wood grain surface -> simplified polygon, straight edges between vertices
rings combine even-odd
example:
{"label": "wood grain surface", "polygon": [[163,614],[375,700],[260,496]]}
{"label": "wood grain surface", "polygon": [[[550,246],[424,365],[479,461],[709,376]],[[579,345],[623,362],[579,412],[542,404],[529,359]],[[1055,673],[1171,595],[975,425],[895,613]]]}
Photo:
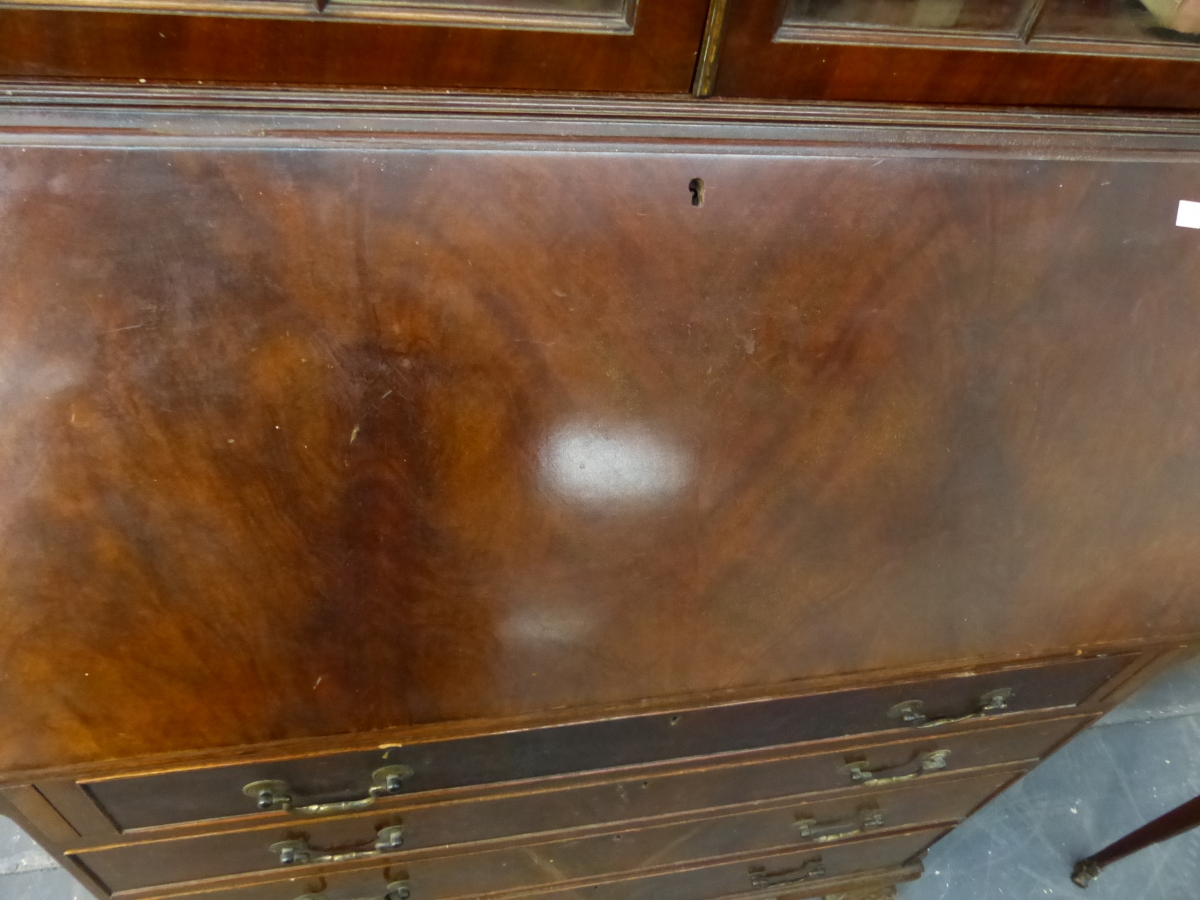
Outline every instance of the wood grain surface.
{"label": "wood grain surface", "polygon": [[[0,618],[0,769],[28,768],[474,717],[492,717],[950,660],[1002,659],[1200,631],[1200,328],[1198,232],[1173,225],[1177,200],[1200,197],[1200,168],[1182,164],[938,157],[935,153],[861,158],[536,151],[481,145],[478,151],[305,151],[9,149],[0,150]],[[704,179],[702,207],[688,185]]]}

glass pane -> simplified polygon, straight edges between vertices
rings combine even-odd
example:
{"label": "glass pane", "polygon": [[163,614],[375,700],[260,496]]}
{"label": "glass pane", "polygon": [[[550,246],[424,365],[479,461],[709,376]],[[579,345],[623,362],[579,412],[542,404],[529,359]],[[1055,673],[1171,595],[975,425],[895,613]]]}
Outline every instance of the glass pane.
{"label": "glass pane", "polygon": [[1200,43],[1200,0],[1049,0],[1033,37],[1077,38],[1143,42]]}
{"label": "glass pane", "polygon": [[[469,11],[473,9],[522,12],[535,11],[571,15],[623,14],[627,4],[625,0],[374,0],[374,5],[432,9],[442,8]],[[351,0],[342,0],[343,6]],[[331,6],[338,0],[330,0]]]}
{"label": "glass pane", "polygon": [[[319,6],[312,0],[17,0],[19,8],[110,11],[246,17],[288,18],[299,17],[321,20],[349,19],[420,25],[446,25],[622,34],[632,33],[636,0],[328,0]],[[2,7],[13,0],[0,0]]]}
{"label": "glass pane", "polygon": [[1014,32],[1024,3],[1020,0],[787,0],[784,16],[784,27],[815,24],[875,26],[925,31],[951,30],[981,32],[997,32],[1010,34]]}

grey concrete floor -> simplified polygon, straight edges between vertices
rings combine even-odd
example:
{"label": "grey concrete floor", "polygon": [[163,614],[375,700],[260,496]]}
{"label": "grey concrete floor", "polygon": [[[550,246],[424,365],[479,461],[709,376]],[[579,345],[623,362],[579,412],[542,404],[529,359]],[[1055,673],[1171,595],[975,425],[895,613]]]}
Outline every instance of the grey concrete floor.
{"label": "grey concrete floor", "polygon": [[1200,900],[1200,828],[1112,865],[1084,892],[1068,880],[1073,861],[1092,854],[1121,836],[1200,794],[1200,657],[1151,684],[1071,742],[932,848],[925,862],[926,874],[918,881],[901,887],[899,900],[1023,900],[1046,897],[1076,897],[1089,900]]}
{"label": "grey concrete floor", "polygon": [[[1098,849],[1136,827],[1200,793],[1200,657],[1142,690],[1092,729],[1081,734],[1031,774],[1004,793],[930,851],[924,878],[900,888],[900,900],[1027,900],[1055,896],[1094,900],[1200,900],[1200,828],[1112,866],[1084,893],[1068,880],[1073,861]],[[11,822],[0,818],[0,900],[84,900],[90,896]]]}

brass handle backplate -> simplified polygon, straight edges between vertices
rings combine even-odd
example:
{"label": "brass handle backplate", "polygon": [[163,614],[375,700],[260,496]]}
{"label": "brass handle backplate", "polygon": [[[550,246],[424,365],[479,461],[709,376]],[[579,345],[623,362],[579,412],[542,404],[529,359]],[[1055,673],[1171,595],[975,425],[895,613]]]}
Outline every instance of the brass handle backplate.
{"label": "brass handle backplate", "polygon": [[797,816],[793,826],[801,835],[815,843],[824,843],[860,834],[867,831],[883,827],[884,823],[883,813],[876,807],[860,807],[855,815],[847,820],[831,822],[819,822],[814,818]]}
{"label": "brass handle backplate", "polygon": [[785,886],[805,882],[825,875],[826,871],[822,863],[822,859],[818,856],[805,861],[801,866],[772,872],[766,871],[764,867],[750,867],[749,871],[752,889]]}
{"label": "brass handle backplate", "polygon": [[849,774],[855,783],[869,783],[874,786],[910,781],[931,773],[946,769],[947,765],[946,758],[951,751],[944,749],[923,752],[919,752],[907,763],[897,766],[871,770],[867,761],[859,760],[849,762],[838,769],[843,772]]}
{"label": "brass handle backplate", "polygon": [[[381,897],[377,895],[367,898],[361,898],[361,900],[410,900],[411,890],[409,882],[405,880],[393,882],[387,885],[385,894]],[[296,900],[328,900],[327,895],[323,892],[314,894],[306,894],[296,898]]]}
{"label": "brass handle backplate", "polygon": [[403,826],[398,825],[385,828],[379,831],[373,849],[340,853],[324,852],[310,847],[305,839],[293,839],[274,843],[268,848],[270,852],[279,856],[279,864],[284,865],[295,865],[342,862],[352,860],[371,858],[400,850],[403,845]]}
{"label": "brass handle backplate", "polygon": [[986,717],[1008,708],[1008,704],[1015,694],[1011,688],[999,688],[982,695],[977,708],[971,712],[958,716],[929,718],[924,711],[924,703],[920,700],[909,700],[895,705],[888,712],[889,718],[897,719],[906,725],[921,728],[937,727]]}
{"label": "brass handle backplate", "polygon": [[373,773],[373,784],[368,791],[368,796],[357,800],[303,805],[296,805],[287,782],[276,780],[259,780],[243,786],[243,794],[254,799],[260,811],[278,810],[313,816],[358,811],[372,806],[380,797],[398,794],[402,790],[403,782],[414,774],[412,767],[397,765],[380,768]]}

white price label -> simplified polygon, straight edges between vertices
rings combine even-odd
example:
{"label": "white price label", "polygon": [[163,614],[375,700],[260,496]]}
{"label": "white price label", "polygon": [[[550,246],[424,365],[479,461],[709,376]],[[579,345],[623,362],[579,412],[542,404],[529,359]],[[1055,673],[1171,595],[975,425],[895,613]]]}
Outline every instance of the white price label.
{"label": "white price label", "polygon": [[1195,229],[1200,229],[1200,202],[1181,200],[1178,207],[1176,222],[1176,226]]}

